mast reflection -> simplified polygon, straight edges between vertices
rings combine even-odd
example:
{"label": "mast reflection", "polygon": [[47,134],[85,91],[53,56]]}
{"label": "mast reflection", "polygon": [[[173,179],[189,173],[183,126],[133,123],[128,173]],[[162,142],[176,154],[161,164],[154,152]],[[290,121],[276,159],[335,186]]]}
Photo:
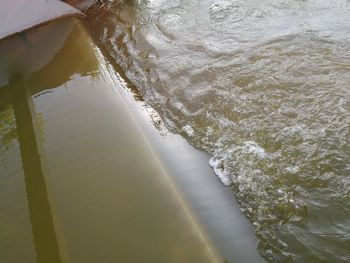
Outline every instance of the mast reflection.
{"label": "mast reflection", "polygon": [[59,248],[56,236],[52,213],[49,201],[47,197],[48,195],[44,175],[33,124],[33,114],[31,110],[30,103],[31,98],[27,96],[27,93],[22,78],[18,78],[10,82],[11,86],[14,90],[13,103],[13,107],[16,121],[18,140],[19,142],[23,169],[25,178],[26,191],[34,242],[37,256],[37,263],[46,263],[48,262],[57,263],[61,262]]}
{"label": "mast reflection", "polygon": [[34,243],[38,263],[59,263],[65,261],[64,249],[60,247],[61,243],[57,237],[57,230],[52,209],[52,201],[48,196],[48,192],[46,178],[41,157],[44,153],[40,151],[36,118],[36,114],[32,96],[45,90],[54,89],[70,80],[72,74],[91,75],[98,70],[98,62],[86,38],[82,37],[75,19],[64,19],[0,42],[0,74],[0,112],[8,109],[9,105],[13,110],[15,121],[14,128],[17,134],[24,176],[26,193]]}

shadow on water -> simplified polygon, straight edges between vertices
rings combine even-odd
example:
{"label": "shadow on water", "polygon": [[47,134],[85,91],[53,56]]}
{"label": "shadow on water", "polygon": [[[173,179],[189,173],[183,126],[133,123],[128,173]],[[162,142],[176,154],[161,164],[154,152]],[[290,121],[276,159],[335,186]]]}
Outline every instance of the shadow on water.
{"label": "shadow on water", "polygon": [[37,262],[40,263],[50,262],[55,263],[61,262],[60,254],[50,204],[48,197],[47,189],[44,175],[34,127],[32,107],[31,97],[27,95],[27,91],[24,82],[20,77],[10,82],[13,92],[13,107],[16,121],[18,140],[19,140],[22,163],[25,179],[26,190],[33,235],[33,239],[37,256]]}
{"label": "shadow on water", "polygon": [[[12,154],[17,155],[18,163],[10,163],[0,168],[0,172],[5,171],[0,178],[5,184],[0,186],[0,216],[4,215],[5,220],[0,222],[0,260],[6,262],[35,262],[35,254],[37,262],[99,262],[102,257],[104,262],[223,262],[192,213],[191,207],[183,199],[163,165],[167,167],[146,140],[146,136],[136,124],[132,114],[119,90],[122,80],[112,73],[102,58],[105,54],[87,38],[82,28],[64,19],[56,29],[57,23],[43,29],[17,37],[13,42],[0,42],[0,57],[5,59],[0,61],[0,102],[0,112],[9,112],[12,121],[10,125],[16,132],[14,147],[3,155],[10,160]],[[216,183],[216,179],[206,165],[208,159],[202,157],[176,163],[178,173],[191,174],[198,178],[206,174]],[[167,149],[165,156],[183,155],[176,144],[171,144],[172,148]],[[33,234],[25,236],[28,240],[19,244],[26,224]],[[21,200],[11,198],[25,192],[23,207],[16,209]],[[205,204],[210,190],[203,188],[204,201],[192,204]],[[221,214],[226,221],[228,217],[220,206],[213,212]],[[14,182],[12,171],[17,169],[19,180]],[[221,241],[226,243],[227,239],[215,228]],[[211,196],[222,197],[220,189]],[[184,148],[183,153],[191,155],[189,148]],[[201,185],[197,180],[188,186]],[[7,187],[12,183],[18,190]],[[245,233],[238,238],[246,240]],[[158,140],[150,138],[153,145]],[[207,205],[200,211],[207,212]],[[17,186],[23,182],[23,189]],[[8,237],[2,236],[2,229]],[[0,151],[3,146],[0,138]],[[11,251],[15,246],[17,253]],[[4,134],[0,128],[0,137]],[[11,192],[7,196],[2,192]],[[258,262],[239,260],[241,262]],[[203,170],[197,167],[208,168]]]}
{"label": "shadow on water", "polygon": [[[13,36],[0,42],[0,53],[1,57],[0,66],[0,106],[0,121],[3,127],[0,126],[0,145],[5,151],[11,148],[12,141],[18,140],[24,177],[27,202],[37,263],[55,263],[64,262],[62,255],[63,251],[57,236],[57,228],[55,224],[54,215],[48,192],[44,169],[44,154],[40,146],[40,124],[37,119],[32,96],[61,85],[69,80],[73,72],[85,75],[97,70],[98,66],[96,58],[90,54],[78,52],[74,45],[66,45],[74,38],[79,37],[79,31],[74,29],[74,19],[65,19],[32,31]],[[68,53],[74,62],[67,65],[65,61]],[[50,77],[51,72],[55,72],[55,77]]]}

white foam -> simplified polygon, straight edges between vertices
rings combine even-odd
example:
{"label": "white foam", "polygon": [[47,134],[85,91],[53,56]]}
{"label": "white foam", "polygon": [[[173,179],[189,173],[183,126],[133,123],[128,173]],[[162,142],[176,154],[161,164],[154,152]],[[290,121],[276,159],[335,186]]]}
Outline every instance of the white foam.
{"label": "white foam", "polygon": [[186,134],[192,137],[193,135],[194,137],[194,132],[193,128],[189,125],[186,125],[182,127],[182,129],[185,133],[186,131]]}
{"label": "white foam", "polygon": [[243,146],[247,152],[247,153],[251,153],[255,154],[259,157],[264,158],[266,154],[264,148],[260,147],[256,142],[252,141],[248,141],[244,142]]}
{"label": "white foam", "polygon": [[209,160],[209,165],[213,168],[214,172],[221,181],[225,186],[230,186],[232,183],[232,181],[229,174],[223,166],[222,161],[224,160],[213,157]]}

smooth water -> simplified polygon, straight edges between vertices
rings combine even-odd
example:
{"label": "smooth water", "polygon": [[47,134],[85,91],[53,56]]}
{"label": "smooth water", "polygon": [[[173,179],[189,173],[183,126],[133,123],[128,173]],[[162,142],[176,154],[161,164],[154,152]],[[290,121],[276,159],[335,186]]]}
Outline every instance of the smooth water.
{"label": "smooth water", "polygon": [[[81,24],[75,20],[63,19],[0,42],[0,263],[36,263],[156,262],[223,262],[219,255],[164,167],[164,163],[156,155],[131,111],[124,102],[128,97],[126,83],[104,58]],[[195,169],[191,174],[197,174]]]}
{"label": "smooth water", "polygon": [[350,90],[350,2],[346,0],[325,1],[313,0],[278,0],[256,1],[225,0],[181,1],[151,0],[117,6],[89,20],[90,29],[138,87],[145,100],[157,110],[166,124],[171,130],[182,134],[195,146],[208,152],[213,156],[210,164],[224,184],[232,187],[241,203],[242,210],[255,226],[261,254],[272,262],[350,262],[350,254]]}

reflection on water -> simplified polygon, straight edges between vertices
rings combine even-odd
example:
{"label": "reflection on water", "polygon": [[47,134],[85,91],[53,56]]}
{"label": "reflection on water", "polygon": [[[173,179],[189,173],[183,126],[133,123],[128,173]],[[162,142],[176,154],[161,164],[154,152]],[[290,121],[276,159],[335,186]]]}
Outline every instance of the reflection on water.
{"label": "reflection on water", "polygon": [[[19,169],[16,173],[10,163],[7,170],[6,163],[11,155],[11,149],[16,146],[14,142],[18,142],[24,178],[27,204],[36,258],[36,262],[61,262],[61,253],[58,244],[52,211],[48,198],[47,185],[45,178],[39,149],[37,136],[41,133],[40,127],[34,127],[39,124],[31,96],[27,77],[49,63],[61,47],[72,28],[72,22],[63,21],[42,27],[36,31],[32,31],[5,40],[0,43],[1,60],[0,64],[1,78],[0,83],[2,83],[0,104],[1,112],[1,151],[4,158],[0,169],[3,182],[1,189],[5,196],[17,195],[16,191],[7,188],[13,177],[20,177]],[[30,246],[17,240],[23,238],[23,227],[26,223],[24,213],[16,213],[17,219],[14,219],[6,205],[7,200],[2,198],[3,215],[4,221],[13,220],[7,225],[3,222],[2,227],[5,232],[9,228],[19,228],[19,236],[9,235],[6,240],[2,238],[0,245],[3,262],[19,262],[25,259],[31,263],[34,259],[33,255],[24,253]],[[18,249],[21,253],[16,252],[11,249],[11,242],[19,243]],[[18,206],[18,196],[13,203],[8,205]],[[45,48],[44,44],[53,43],[55,39],[59,41]],[[7,245],[10,249],[5,252]],[[45,88],[40,85],[39,90]]]}
{"label": "reflection on water", "polygon": [[9,82],[14,93],[13,98],[13,106],[16,123],[18,140],[20,147],[22,166],[24,173],[27,197],[33,235],[33,239],[38,263],[53,262],[61,262],[60,257],[59,249],[55,232],[51,209],[47,196],[48,196],[39,152],[33,124],[32,114],[30,107],[30,98],[27,96],[25,87],[21,78]]}
{"label": "reflection on water", "polygon": [[183,134],[191,143],[213,155],[210,164],[224,184],[233,186],[244,212],[256,226],[260,252],[270,261],[319,262],[348,262],[350,258],[349,162],[350,98],[349,88],[350,78],[350,2],[345,0],[327,1],[308,0],[304,1],[283,1],[279,0],[259,1],[194,0],[174,1],[140,1],[110,9],[102,15],[89,20],[89,26],[115,59],[124,69],[128,77],[138,86],[146,101],[158,111],[167,125],[174,131]]}
{"label": "reflection on water", "polygon": [[7,262],[110,262],[219,262],[220,258],[168,176],[123,103],[123,99],[118,91],[123,81],[104,60],[80,24],[76,20],[65,19],[0,42],[0,153],[0,262]]}
{"label": "reflection on water", "polygon": [[[24,177],[27,204],[36,257],[36,262],[61,262],[62,256],[57,238],[54,220],[48,196],[47,184],[43,170],[42,158],[38,144],[43,137],[42,123],[39,114],[35,110],[32,99],[32,94],[36,94],[63,84],[69,80],[73,72],[90,75],[92,71],[97,70],[97,62],[95,58],[91,59],[92,50],[83,53],[76,50],[74,44],[61,50],[65,42],[72,42],[72,29],[74,24],[72,20],[67,19],[3,40],[0,44],[1,59],[0,64],[1,77],[0,100],[1,117],[0,122],[0,137],[2,157],[0,170],[3,182],[1,187],[5,197],[22,194],[8,188],[19,179],[21,173],[16,164],[10,161],[18,143]],[[6,250],[7,245],[11,248],[11,243],[23,243],[18,241],[24,235],[20,232],[19,236],[11,235],[4,239],[0,240],[0,245],[3,262],[21,262],[25,258],[30,263],[34,258],[28,250],[28,254],[24,253],[30,246],[28,242],[17,248],[22,252],[16,254],[12,249]],[[22,231],[25,224],[25,214],[17,212],[15,221],[8,208],[3,210],[4,220],[14,221],[8,225],[3,223],[3,231],[13,228],[17,228]],[[71,63],[69,70],[66,66],[67,57],[76,59],[75,63]],[[15,197],[12,206],[16,207],[21,200]],[[11,206],[5,198],[2,201],[2,206]],[[76,37],[82,37],[81,32],[76,31]],[[17,178],[14,182],[12,178]]]}
{"label": "reflection on water", "polygon": [[7,150],[11,147],[13,140],[16,139],[17,135],[16,131],[15,120],[13,112],[11,105],[6,105],[2,111],[0,113],[0,143],[2,147],[1,148],[6,151]]}

